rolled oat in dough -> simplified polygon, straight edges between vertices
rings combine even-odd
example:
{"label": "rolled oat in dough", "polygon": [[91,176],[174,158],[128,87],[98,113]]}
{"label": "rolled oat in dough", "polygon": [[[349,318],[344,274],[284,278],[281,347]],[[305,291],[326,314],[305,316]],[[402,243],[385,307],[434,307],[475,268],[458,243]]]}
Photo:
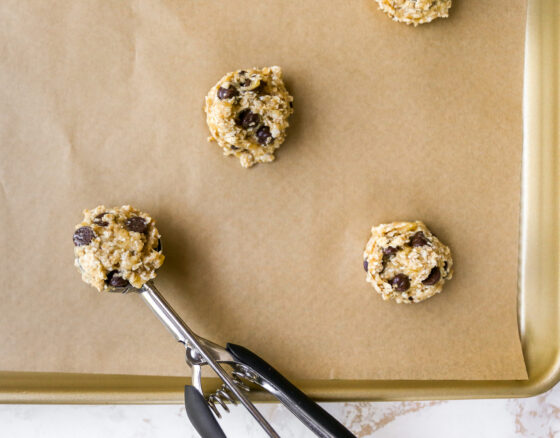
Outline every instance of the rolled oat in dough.
{"label": "rolled oat in dough", "polygon": [[149,280],[155,278],[157,269],[163,264],[164,256],[161,251],[159,239],[160,235],[153,220],[150,216],[127,205],[121,207],[107,208],[102,205],[92,210],[84,210],[84,219],[80,224],[76,225],[73,237],[75,260],[75,264],[82,274],[82,280],[101,291],[131,285],[138,289]]}
{"label": "rolled oat in dough", "polygon": [[367,280],[381,296],[384,300],[393,299],[398,303],[417,303],[441,292],[445,281],[451,279],[453,274],[453,264],[450,249],[446,246],[420,221],[414,222],[396,222],[372,227],[371,235],[363,255],[364,268],[367,273]]}
{"label": "rolled oat in dough", "polygon": [[437,18],[444,18],[448,17],[449,10],[452,4],[452,0],[376,0],[380,9],[388,15],[395,21],[417,26],[419,24],[428,23]]}
{"label": "rolled oat in dough", "polygon": [[293,112],[293,98],[287,91],[282,79],[282,71],[280,67],[274,66],[261,69],[254,68],[227,73],[210,91],[205,100],[205,110],[207,117],[207,123],[211,134],[209,141],[215,140],[222,149],[225,155],[233,155],[239,158],[242,166],[248,168],[257,163],[271,162],[275,159],[274,152],[285,141],[288,118]]}

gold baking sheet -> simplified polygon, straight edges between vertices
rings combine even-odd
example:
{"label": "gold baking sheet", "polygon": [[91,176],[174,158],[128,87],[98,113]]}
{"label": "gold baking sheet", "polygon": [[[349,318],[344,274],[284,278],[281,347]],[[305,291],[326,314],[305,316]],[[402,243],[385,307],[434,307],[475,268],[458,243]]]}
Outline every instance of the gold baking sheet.
{"label": "gold baking sheet", "polygon": [[[519,314],[521,335],[529,377],[527,381],[368,381],[314,381],[306,380],[298,382],[302,388],[319,400],[368,399],[444,398],[530,395],[544,390],[557,381],[557,363],[558,341],[557,337],[558,257],[558,190],[557,186],[558,170],[557,154],[558,140],[556,106],[558,102],[557,76],[558,54],[557,22],[558,8],[554,1],[530,2],[526,66],[525,115],[526,137],[525,141],[522,218],[522,236]],[[180,401],[184,379],[161,377],[26,373],[1,373],[0,381],[3,401],[36,402],[155,402]]]}

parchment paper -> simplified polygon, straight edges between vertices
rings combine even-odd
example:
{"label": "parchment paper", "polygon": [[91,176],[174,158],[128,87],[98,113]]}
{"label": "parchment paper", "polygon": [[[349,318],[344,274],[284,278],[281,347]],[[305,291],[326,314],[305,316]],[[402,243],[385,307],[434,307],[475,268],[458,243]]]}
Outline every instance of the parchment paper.
{"label": "parchment paper", "polygon": [[[525,2],[521,0],[455,0],[450,19],[417,28],[394,23],[376,9],[374,0],[252,1],[14,1],[0,3],[1,283],[0,370],[185,375],[184,352],[137,296],[101,294],[82,283],[73,263],[72,233],[83,208],[130,203],[157,218],[167,259],[156,282],[164,295],[196,332],[217,342],[235,342],[249,347],[292,378],[371,379],[526,379],[516,317],[516,295],[522,135],[522,81]],[[202,109],[204,94],[223,74],[233,69],[280,64],[296,103],[288,138],[275,163],[246,170],[206,140],[208,133]],[[457,273],[442,294],[422,304],[406,306],[383,302],[365,281],[361,256],[371,225],[389,221],[422,219],[453,251]]]}

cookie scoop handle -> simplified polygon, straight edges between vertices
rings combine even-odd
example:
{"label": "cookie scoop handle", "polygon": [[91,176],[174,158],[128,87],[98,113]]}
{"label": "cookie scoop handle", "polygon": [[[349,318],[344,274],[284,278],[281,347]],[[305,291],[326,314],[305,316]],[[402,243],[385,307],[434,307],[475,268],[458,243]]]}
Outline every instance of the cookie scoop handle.
{"label": "cookie scoop handle", "polygon": [[191,423],[199,434],[201,438],[227,438],[211,411],[204,397],[194,386],[186,385],[184,393],[185,399],[185,406],[187,415]]}
{"label": "cookie scoop handle", "polygon": [[237,361],[248,368],[247,379],[261,386],[273,395],[281,402],[314,433],[320,438],[356,438],[353,434],[325,410],[307,396],[264,360],[244,347],[228,343],[226,348]]}

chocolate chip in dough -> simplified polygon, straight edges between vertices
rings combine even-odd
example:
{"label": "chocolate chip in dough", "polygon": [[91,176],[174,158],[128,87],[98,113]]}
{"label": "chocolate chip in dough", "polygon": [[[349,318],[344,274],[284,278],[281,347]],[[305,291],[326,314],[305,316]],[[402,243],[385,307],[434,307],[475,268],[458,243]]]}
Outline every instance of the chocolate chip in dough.
{"label": "chocolate chip in dough", "polygon": [[250,111],[249,109],[242,109],[237,115],[235,119],[235,121],[236,125],[241,126],[242,126],[242,122],[244,117],[246,114],[246,113]]}
{"label": "chocolate chip in dough", "polygon": [[118,271],[112,271],[107,274],[107,284],[114,287],[124,287],[128,285],[129,284],[127,280],[118,275]]}
{"label": "chocolate chip in dough", "polygon": [[241,119],[240,117],[241,125],[244,129],[248,129],[252,127],[254,127],[258,125],[260,121],[260,116],[257,114],[249,110],[247,110],[243,112],[243,115]]}
{"label": "chocolate chip in dough", "polygon": [[267,94],[266,91],[267,82],[263,80],[261,80],[261,81],[259,84],[253,91],[257,93],[262,95]]}
{"label": "chocolate chip in dough", "polygon": [[245,88],[251,85],[251,79],[246,77],[244,77],[246,73],[247,72],[243,72],[243,74],[240,73],[240,76],[242,76],[239,81],[240,86],[245,87]]}
{"label": "chocolate chip in dough", "polygon": [[395,255],[398,251],[400,248],[390,246],[383,249],[383,259],[388,259]]}
{"label": "chocolate chip in dough", "polygon": [[367,272],[368,270],[368,261],[366,258],[363,262],[363,266],[365,271]]}
{"label": "chocolate chip in dough", "polygon": [[109,224],[108,222],[103,220],[103,218],[107,213],[105,212],[98,215],[93,219],[93,223],[96,225],[104,227],[108,226]]}
{"label": "chocolate chip in dough", "polygon": [[390,247],[387,247],[382,250],[383,254],[382,261],[382,271],[380,272],[384,272],[387,262],[401,249],[398,247],[394,247],[388,246]]}
{"label": "chocolate chip in dough", "polygon": [[261,145],[265,145],[271,142],[272,140],[272,136],[270,132],[270,130],[268,126],[262,126],[257,130],[256,134],[257,140]]}
{"label": "chocolate chip in dough", "polygon": [[217,94],[218,98],[222,100],[226,100],[234,97],[238,95],[238,91],[234,88],[231,86],[228,88],[220,87],[218,90]]}
{"label": "chocolate chip in dough", "polygon": [[418,232],[414,234],[411,238],[409,242],[409,245],[413,247],[419,247],[424,246],[428,244],[428,239],[427,239],[422,231],[418,231]]}
{"label": "chocolate chip in dough", "polygon": [[410,282],[409,277],[404,274],[398,274],[392,279],[391,279],[389,283],[390,283],[393,289],[399,292],[404,292],[410,288]]}
{"label": "chocolate chip in dough", "polygon": [[236,124],[243,127],[245,129],[255,126],[259,123],[261,117],[257,114],[253,113],[250,109],[246,108],[239,112],[236,119]]}
{"label": "chocolate chip in dough", "polygon": [[125,221],[125,226],[128,231],[136,232],[140,233],[144,233],[147,231],[148,227],[146,222],[143,218],[136,216],[130,218]]}
{"label": "chocolate chip in dough", "polygon": [[74,232],[73,237],[73,242],[75,246],[81,246],[88,245],[96,237],[95,234],[91,228],[87,226],[84,226],[79,228]]}
{"label": "chocolate chip in dough", "polygon": [[429,286],[437,284],[441,277],[441,274],[439,269],[436,265],[431,271],[427,278],[421,282],[425,285],[429,285]]}

